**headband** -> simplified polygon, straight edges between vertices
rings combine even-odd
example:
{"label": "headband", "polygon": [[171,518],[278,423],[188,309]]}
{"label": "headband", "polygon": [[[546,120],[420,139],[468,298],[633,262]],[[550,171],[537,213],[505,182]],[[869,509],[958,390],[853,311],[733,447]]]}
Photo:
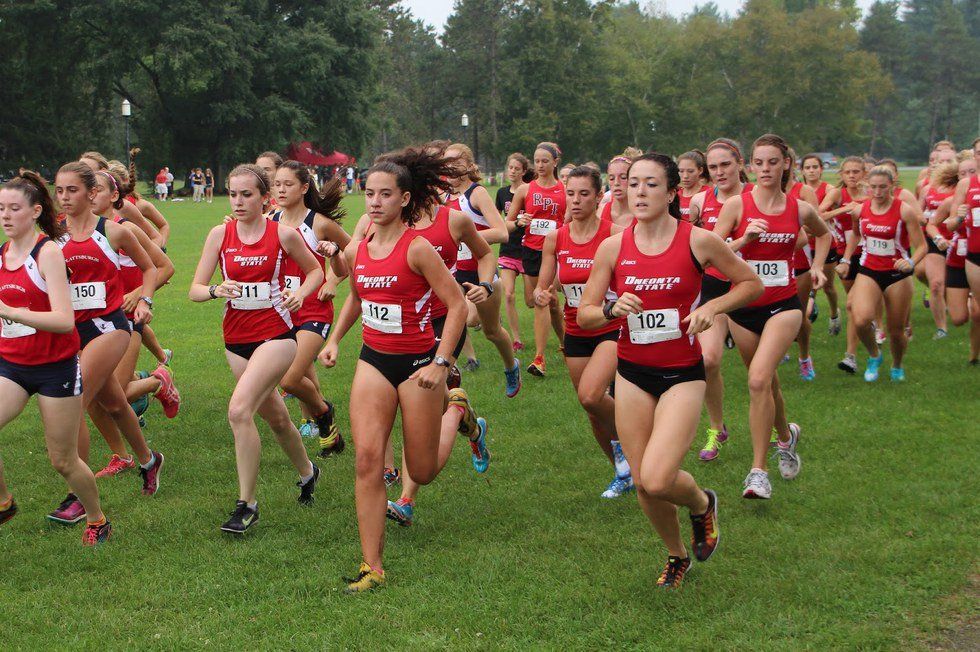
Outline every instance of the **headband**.
{"label": "headband", "polygon": [[555,146],[546,143],[542,143],[538,145],[537,149],[543,149],[547,151],[552,154],[555,159],[559,159],[561,153],[559,149]]}
{"label": "headband", "polygon": [[112,184],[113,189],[117,192],[119,192],[119,188],[113,175],[106,171],[101,170],[97,172],[109,179]]}
{"label": "headband", "polygon": [[628,164],[632,164],[632,160],[624,155],[619,155],[610,160],[609,165],[611,165],[616,162],[622,161]]}
{"label": "headband", "polygon": [[260,189],[263,184],[266,185],[266,192],[269,188],[268,182],[264,180],[260,174],[254,170],[248,167],[241,168],[244,169],[255,175],[259,182]]}
{"label": "headband", "polygon": [[708,146],[708,151],[716,147],[723,147],[728,149],[735,154],[738,160],[743,160],[741,153],[736,147],[726,142],[722,141],[715,141]]}

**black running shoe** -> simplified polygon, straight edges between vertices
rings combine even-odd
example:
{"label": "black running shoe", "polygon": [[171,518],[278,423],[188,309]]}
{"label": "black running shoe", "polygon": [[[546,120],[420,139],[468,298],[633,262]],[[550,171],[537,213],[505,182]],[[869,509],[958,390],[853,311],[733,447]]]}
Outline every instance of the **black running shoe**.
{"label": "black running shoe", "polygon": [[708,508],[705,513],[698,515],[690,514],[692,525],[692,544],[695,558],[700,562],[707,561],[716,550],[720,537],[720,531],[718,525],[718,506],[716,493],[709,489],[703,489],[709,500]]}
{"label": "black running shoe", "polygon": [[320,433],[320,443],[321,449],[318,454],[320,457],[325,458],[335,454],[339,454],[345,449],[345,442],[335,422],[335,411],[333,406],[330,402],[325,401],[327,408],[326,412],[314,419]]}
{"label": "black running shoe", "polygon": [[18,508],[16,503],[11,497],[10,505],[6,508],[0,512],[0,525],[8,521],[16,515]]}
{"label": "black running shoe", "polygon": [[675,556],[669,556],[663,571],[657,581],[657,586],[667,589],[675,589],[680,587],[687,571],[691,565],[690,557],[682,558]]}
{"label": "black running shoe", "polygon": [[314,490],[320,474],[319,468],[311,462],[313,470],[313,477],[304,483],[302,481],[295,483],[300,487],[301,491],[297,501],[302,505],[311,506],[314,502]]}
{"label": "black running shoe", "polygon": [[242,535],[253,525],[259,520],[259,515],[257,505],[255,509],[248,507],[246,501],[236,501],[236,506],[229,519],[222,525],[220,529],[225,532]]}

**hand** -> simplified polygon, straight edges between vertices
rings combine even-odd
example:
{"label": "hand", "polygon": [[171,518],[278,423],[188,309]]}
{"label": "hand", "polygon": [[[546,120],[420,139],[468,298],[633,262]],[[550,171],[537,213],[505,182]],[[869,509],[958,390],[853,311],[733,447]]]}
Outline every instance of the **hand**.
{"label": "hand", "polygon": [[852,201],[845,206],[848,212],[852,212],[862,207],[862,202]]}
{"label": "hand", "polygon": [[848,274],[848,272],[851,264],[847,261],[840,261],[835,268],[835,271],[840,279],[844,280]]}
{"label": "hand", "polygon": [[236,219],[231,215],[225,215],[223,218],[223,224],[227,224],[230,222],[234,221]]}
{"label": "hand", "polygon": [[239,298],[241,295],[241,286],[238,282],[231,280],[226,280],[215,287],[214,293],[216,297],[231,299]]}
{"label": "hand", "polygon": [[319,254],[327,258],[331,258],[337,254],[340,250],[340,247],[335,242],[329,241],[319,241],[316,249]]}
{"label": "hand", "polygon": [[5,318],[11,321],[16,321],[10,318],[10,314],[11,308],[6,304],[2,301],[0,301],[0,318]]}
{"label": "hand", "polygon": [[123,311],[128,314],[133,314],[142,296],[142,287],[139,287],[124,295],[123,299],[122,308]]}
{"label": "hand", "polygon": [[317,293],[317,299],[322,302],[332,301],[336,294],[336,282],[328,280],[320,287]]}
{"label": "hand", "polygon": [[465,282],[462,285],[467,299],[475,304],[481,303],[485,301],[489,298],[489,294],[483,286]]}
{"label": "hand", "polygon": [[810,269],[810,274],[812,282],[812,290],[820,290],[827,282],[827,277],[822,268],[814,267]]}
{"label": "hand", "polygon": [[541,307],[545,307],[549,306],[553,298],[552,294],[549,290],[537,288],[535,288],[533,292],[533,299],[536,305]]}
{"label": "hand", "polygon": [[418,370],[410,376],[409,380],[416,379],[420,388],[431,390],[445,385],[449,369],[433,362]]}
{"label": "hand", "polygon": [[744,232],[743,237],[748,243],[756,240],[764,233],[768,232],[768,222],[763,219],[757,219],[749,222]]}
{"label": "hand", "polygon": [[712,326],[713,320],[717,313],[709,304],[705,304],[692,311],[681,323],[688,323],[689,326],[686,332],[687,335],[693,335],[706,330]]}
{"label": "hand", "polygon": [[303,305],[303,298],[301,298],[298,292],[292,291],[287,291],[282,293],[282,298],[283,306],[290,312],[295,312]]}
{"label": "hand", "polygon": [[151,308],[144,302],[140,301],[133,312],[134,317],[133,321],[137,324],[149,324],[153,317]]}
{"label": "hand", "polygon": [[328,368],[331,368],[335,366],[338,358],[339,348],[337,343],[332,341],[327,341],[327,342],[319,354],[318,359],[322,365]]}
{"label": "hand", "polygon": [[530,218],[527,214],[522,212],[517,216],[516,222],[519,227],[524,228],[529,224]]}
{"label": "hand", "polygon": [[914,268],[910,261],[904,258],[900,258],[895,261],[893,265],[896,270],[900,272],[911,272]]}
{"label": "hand", "polygon": [[949,246],[950,242],[941,236],[934,239],[934,243],[938,249],[942,252],[946,252]]}
{"label": "hand", "polygon": [[626,292],[618,297],[610,312],[615,317],[622,317],[631,314],[639,314],[643,309],[642,300],[634,294]]}

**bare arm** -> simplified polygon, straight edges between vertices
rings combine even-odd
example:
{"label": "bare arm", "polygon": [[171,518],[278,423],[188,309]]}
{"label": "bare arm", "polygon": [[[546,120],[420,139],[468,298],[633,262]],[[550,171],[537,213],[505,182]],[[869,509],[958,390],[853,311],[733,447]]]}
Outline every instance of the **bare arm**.
{"label": "bare arm", "polygon": [[161,248],[165,246],[169,240],[170,230],[169,224],[161,212],[150,202],[145,199],[141,198],[137,201],[136,206],[143,216],[155,226],[161,237],[162,241]]}
{"label": "bare arm", "polygon": [[237,298],[238,283],[227,279],[215,286],[215,296],[211,296],[210,283],[218,264],[221,243],[223,239],[226,226],[222,224],[213,228],[209,233],[204,244],[201,255],[189,292],[189,299],[196,302],[204,302],[216,298]]}
{"label": "bare arm", "polygon": [[[143,275],[143,296],[152,300],[153,294],[159,286],[158,279],[158,270],[150,256],[139,242],[133,231],[121,224],[113,222],[106,222],[106,232],[111,246],[122,251],[139,267]],[[133,314],[135,323],[142,324],[149,323],[152,319],[152,310],[146,303],[141,301],[136,307]]]}
{"label": "bare arm", "polygon": [[280,243],[285,253],[298,264],[306,276],[299,288],[294,291],[284,291],[283,296],[283,305],[292,312],[300,308],[305,298],[318,291],[324,280],[324,272],[316,258],[307,246],[297,231],[290,227],[278,223],[278,228]]}
{"label": "bare arm", "polygon": [[41,275],[47,286],[47,292],[51,309],[50,311],[33,311],[26,308],[13,308],[0,301],[0,318],[25,325],[35,329],[53,333],[66,334],[72,332],[75,327],[74,318],[64,257],[59,247],[53,242],[47,242],[40,249],[37,262]]}
{"label": "bare arm", "polygon": [[542,257],[537,286],[532,290],[535,303],[540,306],[548,306],[553,298],[550,290],[555,280],[557,268],[557,262],[555,253],[557,237],[557,231],[552,231],[545,238],[542,250]]}
{"label": "bare arm", "polygon": [[[577,323],[582,329],[595,330],[609,323],[603,311],[606,294],[610,286],[616,261],[621,246],[622,236],[616,235],[606,239],[599,246],[595,255],[594,264],[582,295],[577,312]],[[642,309],[642,302],[634,295],[625,292],[619,298],[613,308],[616,318],[625,315],[632,308]]]}
{"label": "bare arm", "polygon": [[726,293],[700,306],[689,314],[683,322],[689,324],[687,335],[703,331],[711,326],[716,315],[729,312],[742,307],[761,296],[764,290],[763,283],[747,263],[735,254],[727,244],[717,234],[701,229],[695,229],[691,236],[691,249],[703,268],[710,266],[715,268],[732,281],[731,289]]}
{"label": "bare arm", "polygon": [[478,186],[471,194],[471,201],[476,209],[483,215],[490,228],[480,232],[480,236],[490,244],[507,242],[509,235],[508,229],[487,190],[482,186]]}

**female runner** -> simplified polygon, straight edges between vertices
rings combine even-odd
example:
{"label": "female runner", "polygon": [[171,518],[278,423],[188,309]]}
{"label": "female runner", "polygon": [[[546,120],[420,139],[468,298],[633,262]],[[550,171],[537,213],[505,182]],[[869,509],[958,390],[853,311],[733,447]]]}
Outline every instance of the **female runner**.
{"label": "female runner", "polygon": [[[967,241],[964,266],[967,283],[975,301],[980,300],[980,178],[975,170],[972,175],[958,182],[951,206],[951,217],[946,220],[947,227],[952,231],[965,227]],[[980,169],[980,137],[972,143],[975,166]],[[971,364],[976,360],[975,351],[971,357]],[[960,206],[965,206],[967,210],[961,210]]]}
{"label": "female runner", "polygon": [[[859,237],[863,239],[863,247],[856,278],[848,299],[849,307],[859,337],[870,354],[864,376],[866,382],[873,382],[877,380],[882,358],[872,325],[883,297],[892,355],[891,379],[896,382],[905,381],[905,376],[902,361],[907,345],[905,327],[913,291],[911,276],[915,265],[926,255],[925,239],[914,207],[897,198],[894,192],[896,177],[889,166],[876,166],[869,175],[868,184],[871,197],[851,213],[852,221],[858,220],[858,229],[850,234],[844,258],[838,266],[838,274],[845,275],[850,265],[850,255],[856,250]],[[910,243],[914,252],[910,258],[909,250]]]}
{"label": "female runner", "polygon": [[704,154],[698,150],[691,150],[679,156],[677,160],[680,174],[680,180],[679,198],[681,210],[681,220],[690,221],[690,205],[693,197],[709,188],[710,178]]}
{"label": "female runner", "polygon": [[[113,374],[126,352],[130,339],[130,325],[123,312],[123,291],[120,277],[119,250],[133,260],[144,274],[144,292],[134,310],[134,323],[148,323],[152,318],[153,293],[156,287],[157,270],[149,256],[129,229],[92,212],[92,202],[98,192],[96,174],[87,164],[77,162],[64,165],[58,171],[55,184],[58,201],[65,214],[66,235],[59,239],[71,282],[70,287],[76,325],[80,338],[80,364],[83,387],[83,408],[87,409],[96,401],[120,429],[139,461],[143,495],[154,495],[159,487],[159,477],[164,461],[163,455],[148,448],[136,416],[128,404],[124,390]],[[85,516],[84,508],[75,494],[70,493],[47,518],[65,524],[75,524]],[[78,425],[78,456],[87,463],[89,455],[89,432],[83,419]]]}
{"label": "female runner", "polygon": [[[273,151],[265,151],[256,157],[255,165],[261,168],[266,174],[270,182],[274,182],[276,176],[276,172],[283,163],[283,158],[277,153]],[[279,208],[275,198],[270,193],[267,208],[269,218]]]}
{"label": "female runner", "polygon": [[831,242],[827,227],[813,207],[804,201],[788,198],[782,190],[790,177],[788,165],[789,147],[779,135],[766,134],[754,141],[751,166],[758,180],[751,191],[727,200],[721,211],[715,231],[722,239],[731,236],[730,246],[759,274],[765,288],[763,294],[745,307],[729,313],[733,338],[748,369],[748,382],[750,397],[749,418],[753,447],[753,465],[744,482],[743,497],[765,499],[771,497],[771,487],[766,469],[767,455],[774,425],[778,432],[779,470],[784,479],[794,479],[800,470],[800,459],[796,451],[801,429],[797,424],[786,424],[784,403],[777,375],[778,364],[799,332],[802,319],[802,307],[797,296],[792,264],[800,229],[805,226],[815,238],[816,251],[810,272],[814,288],[819,289],[825,281],[823,267]]}
{"label": "female runner", "polygon": [[[94,476],[78,454],[78,425],[82,418],[81,375],[78,356],[79,338],[76,330],[65,261],[60,249],[53,241],[64,235],[64,227],[57,222],[56,212],[44,180],[34,172],[25,171],[4,185],[0,191],[0,221],[7,240],[0,248],[0,429],[24,411],[31,394],[37,394],[49,459],[78,497],[87,522],[82,540],[84,545],[96,545],[109,539],[113,528],[102,512]],[[6,522],[16,514],[18,508],[5,482],[0,461],[0,523]]]}
{"label": "female runner", "polygon": [[[692,224],[709,231],[714,231],[722,205],[728,198],[739,195],[748,188],[740,145],[734,140],[721,138],[711,142],[706,151],[706,164],[714,186],[708,188],[693,197],[689,205],[689,218]],[[706,442],[699,454],[699,459],[707,462],[717,458],[721,447],[730,437],[724,421],[724,387],[721,369],[721,361],[729,331],[728,317],[721,311],[715,315],[713,325],[697,334],[702,353],[706,377],[705,405],[709,419]],[[702,278],[702,301],[707,302],[723,295],[730,289],[730,283],[718,269],[707,267]]]}
{"label": "female runner", "polygon": [[602,203],[598,210],[600,218],[625,228],[632,224],[633,218],[629,211],[627,200],[627,172],[632,160],[642,155],[641,151],[632,147],[627,147],[623,153],[613,158],[607,166],[607,177],[610,190],[610,199]]}
{"label": "female runner", "polygon": [[564,336],[563,319],[556,300],[546,307],[536,306],[533,297],[533,290],[537,285],[541,262],[544,237],[559,227],[564,221],[566,206],[564,185],[555,178],[555,170],[560,157],[560,151],[555,143],[541,142],[534,151],[535,179],[516,191],[507,219],[526,229],[523,244],[523,263],[525,278],[525,301],[527,306],[534,309],[535,358],[526,371],[541,378],[546,374],[545,357],[549,323],[561,342]]}
{"label": "female runner", "polygon": [[[812,262],[812,255],[808,235],[805,230],[801,229],[794,255],[793,273],[796,278],[797,295],[804,310],[808,307],[812,284],[809,273]],[[807,318],[802,321],[796,340],[799,351],[798,357],[799,375],[804,381],[812,381],[815,377],[815,371],[810,353],[810,337],[812,329],[812,322]],[[796,179],[796,155],[794,150],[789,148],[790,156],[787,163],[791,172],[788,180],[784,187],[784,191],[789,198],[802,200],[808,203],[816,210],[819,204],[816,194],[810,186]],[[805,311],[806,316],[811,314]]]}
{"label": "female runner", "polygon": [[[520,333],[519,314],[516,307],[516,283],[518,275],[523,274],[522,245],[525,229],[517,226],[516,222],[508,221],[509,237],[508,241],[500,244],[498,258],[499,272],[503,286],[507,317],[515,354],[524,349]],[[512,153],[507,160],[506,172],[509,185],[498,188],[495,205],[499,213],[505,216],[509,214],[515,192],[533,177],[528,160],[522,153]]]}
{"label": "female runner", "polygon": [[[508,332],[501,326],[500,309],[502,285],[496,277],[494,263],[488,278],[482,278],[478,272],[478,262],[470,248],[463,241],[459,246],[455,277],[467,295],[469,305],[477,313],[483,334],[496,348],[504,364],[505,393],[508,398],[515,398],[521,387],[520,366],[514,355],[513,343]],[[470,150],[465,144],[455,143],[446,148],[445,156],[455,161],[456,173],[448,179],[450,188],[446,203],[449,208],[460,211],[472,220],[476,229],[488,243],[507,242],[508,230],[487,190],[479,182],[481,177]]]}
{"label": "female runner", "polygon": [[[952,196],[959,180],[959,167],[956,161],[955,154],[946,149],[937,153],[937,163],[923,188],[920,204],[926,223],[923,228],[927,249],[923,262],[915,271],[917,278],[927,284],[929,293],[926,303],[930,309],[937,329],[932,339],[938,340],[947,337],[947,313],[945,298],[946,253],[953,235],[941,221],[934,222],[935,213],[943,202]],[[951,158],[946,154],[952,154]]]}
{"label": "female runner", "polygon": [[[866,198],[866,184],[865,165],[862,157],[850,156],[842,160],[839,173],[841,180],[838,186],[830,188],[818,209],[822,218],[830,225],[834,252],[828,259],[837,258],[839,263],[845,252],[849,235],[852,230],[851,214]],[[853,375],[857,370],[856,355],[858,341],[853,319],[848,319],[846,326],[846,348],[844,357],[838,364],[839,369]],[[857,254],[849,261],[847,274],[841,278],[846,297],[852,287],[858,266]]]}
{"label": "female runner", "polygon": [[[356,576],[347,580],[347,593],[366,591],[386,583],[382,560],[387,500],[382,472],[385,451],[397,410],[401,408],[406,473],[418,484],[429,484],[436,475],[448,371],[452,364],[451,356],[465,324],[466,310],[463,294],[433,246],[410,227],[419,217],[438,202],[440,189],[447,187],[442,178],[454,175],[453,162],[430,148],[411,148],[380,158],[367,174],[365,195],[373,232],[344,251],[352,272],[351,292],[319,358],[328,367],[337,362],[339,343],[358,317],[362,317],[364,342],[350,392],[352,433],[356,451],[355,496],[363,561]],[[434,293],[447,308],[446,321],[438,347],[429,317],[431,310],[429,299]]]}
{"label": "female runner", "polygon": [[[841,332],[841,324],[839,308],[839,301],[833,274],[835,265],[839,260],[839,256],[836,246],[832,246],[824,270],[827,281],[822,289],[827,298],[830,312],[828,324],[828,333],[834,337]],[[812,189],[816,195],[818,211],[823,204],[825,198],[832,188],[831,184],[823,180],[824,164],[822,159],[817,155],[812,153],[804,156],[801,160],[801,167],[804,183]],[[813,253],[813,247],[811,243],[810,248],[811,257]],[[810,300],[816,306],[815,297]],[[810,309],[808,305],[806,314],[810,314]],[[830,233],[834,233],[832,227]]]}
{"label": "female runner", "polygon": [[[229,403],[228,418],[234,436],[239,484],[239,498],[230,517],[220,528],[227,533],[243,534],[259,520],[256,492],[261,443],[254,419],[256,412],[273,430],[281,447],[300,476],[298,501],[306,506],[312,504],[319,470],[310,460],[297,430],[276,387],[295,359],[297,346],[291,314],[299,310],[308,296],[315,294],[323,283],[323,272],[316,258],[295,229],[266,219],[263,211],[269,200],[270,181],[263,168],[245,163],[232,169],[227,182],[234,219],[212,229],[207,237],[189,294],[191,301],[226,300],[223,322],[226,357],[237,382]],[[306,278],[293,290],[285,290],[284,264],[287,257],[297,263]],[[220,284],[209,284],[219,262],[223,279]]]}
{"label": "female runner", "polygon": [[[762,286],[747,264],[737,258],[719,237],[680,220],[677,165],[667,156],[655,153],[641,156],[629,167],[629,206],[638,224],[605,240],[596,251],[594,268],[585,287],[577,316],[578,326],[589,331],[604,328],[612,321],[627,318],[617,343],[618,363],[616,378],[615,425],[638,487],[639,503],[668,550],[668,560],[656,584],[666,589],[679,588],[691,563],[678,523],[678,506],[688,507],[692,524],[691,548],[698,561],[706,561],[716,549],[720,539],[717,497],[713,491],[701,489],[681,465],[695,435],[705,391],[705,374],[696,333],[713,325],[715,312],[736,309],[762,293]],[[733,282],[729,292],[704,304],[700,304],[702,270],[711,264]],[[614,302],[605,298],[612,287],[620,294]]]}
{"label": "female runner", "polygon": [[[610,236],[620,233],[624,228],[596,216],[597,205],[602,193],[601,177],[598,172],[580,165],[569,172],[566,195],[571,221],[545,237],[540,277],[534,292],[536,304],[546,307],[554,298],[551,291],[556,275],[565,297],[564,313],[565,321],[564,354],[567,368],[579,401],[588,416],[594,437],[613,467],[614,477],[602,494],[603,498],[616,498],[635,489],[633,479],[616,433],[614,398],[607,392],[616,375],[616,345],[622,320],[613,320],[594,330],[587,330],[578,326],[576,319],[581,295],[594,263],[596,249]],[[606,300],[616,300],[615,292],[609,291]],[[629,167],[622,172],[625,181]]]}
{"label": "female runner", "polygon": [[[160,247],[165,247],[168,232],[162,233],[156,228],[149,221],[136,206],[131,204],[125,205],[119,210],[122,216],[140,228]],[[90,151],[82,154],[78,161],[96,172],[109,169],[109,162],[100,152]]]}
{"label": "female runner", "polygon": [[[300,401],[304,419],[300,432],[307,430],[311,435],[314,424],[320,437],[320,458],[343,452],[345,443],[337,426],[334,405],[324,399],[313,363],[324,343],[334,320],[333,300],[339,283],[348,275],[346,260],[338,255],[351,240],[338,221],[345,215],[340,205],[345,193],[338,178],[326,183],[322,192],[317,190],[306,166],[291,159],[282,164],[276,172],[274,183],[275,194],[279,210],[272,219],[296,230],[317,261],[319,269],[323,270],[326,260],[330,260],[330,273],[326,273],[326,280],[311,293],[292,317],[297,344],[296,356],[280,383],[281,387]],[[296,261],[288,257],[283,263],[285,290],[294,292],[305,280],[305,274]]]}

